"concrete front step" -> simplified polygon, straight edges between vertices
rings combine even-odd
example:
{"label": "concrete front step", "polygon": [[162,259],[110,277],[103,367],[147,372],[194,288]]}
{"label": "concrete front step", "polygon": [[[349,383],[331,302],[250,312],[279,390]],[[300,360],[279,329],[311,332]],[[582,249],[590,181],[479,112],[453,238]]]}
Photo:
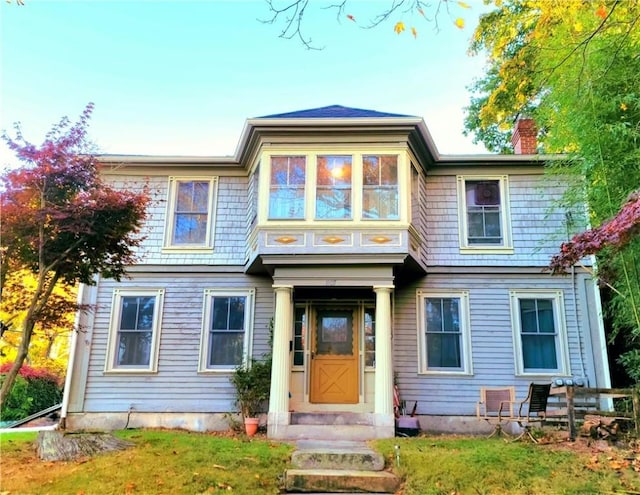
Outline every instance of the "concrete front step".
{"label": "concrete front step", "polygon": [[287,471],[285,475],[285,490],[291,492],[322,492],[337,493],[354,492],[377,493],[394,493],[400,488],[401,480],[391,473],[380,471],[337,470],[325,469],[293,469]]}
{"label": "concrete front step", "polygon": [[272,438],[287,440],[297,440],[312,439],[332,441],[337,440],[364,441],[380,438],[388,438],[393,436],[393,427],[388,430],[379,427],[360,425],[301,425],[281,425],[269,432]]}
{"label": "concrete front step", "polygon": [[294,468],[307,469],[321,469],[344,470],[371,471],[382,471],[384,467],[384,457],[379,453],[366,447],[343,448],[335,447],[316,447],[311,446],[308,448],[301,448],[293,452],[291,461]]}
{"label": "concrete front step", "polygon": [[340,412],[334,413],[319,412],[315,413],[291,413],[291,425],[355,425],[374,426],[374,420],[371,414],[366,413]]}

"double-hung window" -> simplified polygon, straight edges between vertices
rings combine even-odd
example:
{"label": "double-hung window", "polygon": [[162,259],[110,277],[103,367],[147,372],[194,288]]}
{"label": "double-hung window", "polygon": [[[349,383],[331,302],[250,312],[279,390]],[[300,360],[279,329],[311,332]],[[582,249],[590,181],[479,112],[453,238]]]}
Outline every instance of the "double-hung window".
{"label": "double-hung window", "polygon": [[209,248],[213,247],[213,231],[214,201],[216,192],[217,178],[180,178],[170,177],[169,182],[169,192],[165,244],[166,248],[190,249]]}
{"label": "double-hung window", "polygon": [[458,176],[459,231],[461,248],[472,250],[503,250],[512,248],[509,213],[508,190],[508,176],[492,177],[478,177]]}
{"label": "double-hung window", "polygon": [[565,325],[562,292],[519,291],[510,291],[513,333],[514,333],[516,370],[517,374],[568,374],[567,338]]}
{"label": "double-hung window", "polygon": [[253,308],[254,290],[229,290],[207,289],[205,293],[203,326],[201,341],[200,371],[232,370],[241,365],[246,364],[251,352],[251,332],[253,325]]}
{"label": "double-hung window", "polygon": [[271,156],[271,171],[269,201],[269,219],[304,219],[305,215],[305,194],[306,160],[306,156]]}
{"label": "double-hung window", "polygon": [[323,220],[352,219],[352,156],[346,156],[326,155],[317,157],[316,198],[316,219]]}
{"label": "double-hung window", "polygon": [[362,213],[363,219],[394,220],[399,220],[398,171],[398,155],[364,155],[363,159],[363,200]]}
{"label": "double-hung window", "polygon": [[418,291],[417,303],[418,307],[418,330],[420,373],[446,373],[471,374],[471,353],[468,292],[442,293]]}
{"label": "double-hung window", "polygon": [[114,293],[112,308],[106,367],[105,371],[148,372],[153,372],[157,370],[158,347],[164,290],[124,290],[116,289]]}

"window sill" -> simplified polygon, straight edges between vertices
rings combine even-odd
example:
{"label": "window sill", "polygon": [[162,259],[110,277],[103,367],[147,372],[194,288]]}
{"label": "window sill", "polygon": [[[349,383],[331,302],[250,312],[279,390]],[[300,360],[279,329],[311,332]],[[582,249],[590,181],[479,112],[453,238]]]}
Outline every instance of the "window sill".
{"label": "window sill", "polygon": [[213,253],[213,247],[164,247],[160,250],[162,254],[209,254]]}
{"label": "window sill", "polygon": [[455,371],[433,370],[427,370],[425,371],[420,371],[417,375],[426,376],[461,376],[472,377],[474,372],[462,371]]}
{"label": "window sill", "polygon": [[568,376],[568,374],[563,371],[559,370],[548,370],[550,371],[530,372],[516,372],[515,376],[520,377],[529,377],[527,378],[536,377],[553,377],[551,378]]}
{"label": "window sill", "polygon": [[460,254],[465,255],[490,254],[496,254],[511,255],[515,252],[513,247],[491,247],[484,246],[480,247],[460,247]]}
{"label": "window sill", "polygon": [[125,368],[120,368],[118,369],[109,369],[104,371],[104,375],[119,375],[123,374],[140,375],[146,375],[157,374],[157,369],[147,369]]}

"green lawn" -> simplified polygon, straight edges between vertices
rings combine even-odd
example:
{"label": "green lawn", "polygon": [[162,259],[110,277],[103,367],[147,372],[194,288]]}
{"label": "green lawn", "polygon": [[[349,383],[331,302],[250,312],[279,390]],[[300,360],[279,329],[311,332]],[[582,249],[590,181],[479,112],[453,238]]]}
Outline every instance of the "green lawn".
{"label": "green lawn", "polygon": [[[239,494],[279,494],[279,479],[287,467],[293,446],[257,437],[251,440],[241,435],[219,435],[160,430],[127,430],[116,434],[135,443],[134,447],[120,452],[108,453],[72,462],[44,462],[37,459],[32,446],[36,433],[13,433],[0,435],[1,470],[0,495],[74,495],[205,494],[225,492]],[[388,467],[404,478],[403,495],[568,494],[640,494],[640,454],[631,450],[598,452],[584,445],[535,445],[527,443],[508,443],[501,439],[426,436],[418,438],[381,440],[372,445],[385,455]],[[397,444],[400,454],[399,467],[396,461]]]}

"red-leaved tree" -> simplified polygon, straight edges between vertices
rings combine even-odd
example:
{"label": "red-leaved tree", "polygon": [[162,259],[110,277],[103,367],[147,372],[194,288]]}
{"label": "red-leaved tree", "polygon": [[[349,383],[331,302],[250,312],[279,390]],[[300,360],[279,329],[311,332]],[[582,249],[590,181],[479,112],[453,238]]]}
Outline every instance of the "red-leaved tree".
{"label": "red-leaved tree", "polygon": [[89,103],[76,123],[72,123],[65,117],[51,129],[40,146],[34,145],[24,139],[19,125],[15,126],[15,139],[3,131],[2,138],[16,155],[23,165],[2,175],[0,184],[2,221],[0,225],[0,298],[9,274],[25,269],[31,271],[37,279],[36,287],[27,305],[16,359],[5,377],[0,390],[0,409],[9,395],[21,366],[28,354],[30,341],[37,324],[47,316],[52,293],[57,284],[92,284],[95,274],[119,280],[125,275],[126,267],[136,260],[135,250],[142,240],[140,233],[149,199],[147,192],[130,192],[115,189],[102,182],[98,174],[97,161],[87,137],[88,124],[94,105]]}
{"label": "red-leaved tree", "polygon": [[640,233],[640,191],[634,191],[629,197],[618,213],[614,217],[595,228],[583,232],[576,235],[569,241],[562,243],[560,252],[552,257],[549,267],[554,274],[564,273],[567,269],[579,262],[585,256],[596,254],[606,247],[617,248],[625,247],[631,240]]}

